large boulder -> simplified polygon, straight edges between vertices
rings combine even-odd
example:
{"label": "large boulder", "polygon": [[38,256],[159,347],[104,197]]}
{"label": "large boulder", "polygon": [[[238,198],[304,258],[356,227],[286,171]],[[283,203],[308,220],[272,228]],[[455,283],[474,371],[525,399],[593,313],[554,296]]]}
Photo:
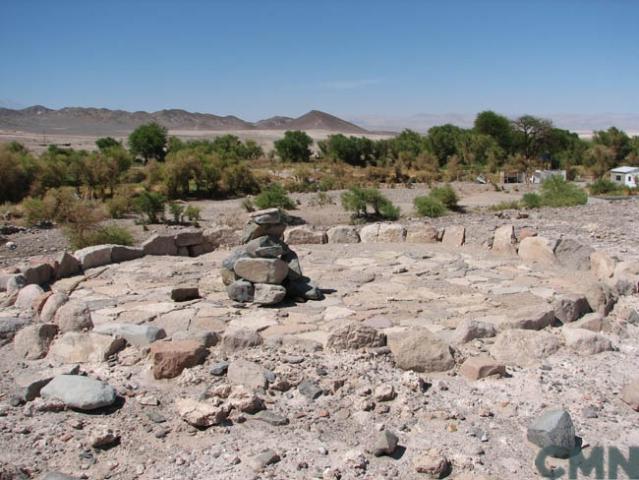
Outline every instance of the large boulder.
{"label": "large boulder", "polygon": [[337,328],[330,332],[327,342],[327,347],[334,350],[342,350],[357,349],[371,347],[380,347],[386,345],[386,335],[380,333],[374,328],[355,322],[351,322],[343,326]]}
{"label": "large boulder", "polygon": [[555,317],[563,323],[574,322],[586,314],[592,312],[587,298],[583,295],[573,294],[567,294],[557,299],[553,304]]}
{"label": "large boulder", "polygon": [[403,242],[406,236],[406,229],[403,225],[391,223],[383,223],[379,225],[377,237],[378,242],[394,243]]}
{"label": "large boulder", "polygon": [[50,347],[48,356],[63,363],[76,363],[99,362],[105,361],[111,356],[123,349],[126,344],[125,339],[102,335],[91,332],[84,333],[80,332],[67,332],[52,343]]}
{"label": "large boulder", "polygon": [[493,252],[504,255],[517,255],[516,240],[513,225],[505,225],[496,229],[494,233],[492,248]]}
{"label": "large boulder", "polygon": [[175,243],[178,248],[183,247],[188,247],[202,244],[204,242],[203,231],[201,230],[186,230],[178,232],[175,236]]}
{"label": "large boulder", "polygon": [[288,296],[294,299],[315,300],[321,300],[325,297],[322,291],[316,284],[305,277],[303,277],[296,279],[290,279],[285,282],[285,286]]}
{"label": "large boulder", "polygon": [[58,331],[58,327],[53,324],[37,324],[30,325],[17,332],[14,338],[14,350],[19,357],[31,360],[43,358],[47,355],[50,345]]}
{"label": "large boulder", "polygon": [[164,342],[157,342],[152,344],[150,353],[153,364],[153,374],[156,379],[169,378],[173,378],[181,374],[184,369],[193,367],[203,363],[209,351],[202,346],[200,342],[189,340],[182,341]]}
{"label": "large boulder", "polygon": [[235,273],[241,277],[251,282],[258,283],[281,284],[288,274],[289,268],[286,262],[279,259],[257,258],[240,258],[235,262],[234,269]]}
{"label": "large boulder", "polygon": [[55,272],[50,259],[39,257],[39,261],[35,259],[28,263],[20,266],[20,271],[25,278],[26,278],[27,284],[33,284],[42,285],[47,284],[54,280],[55,280]]}
{"label": "large boulder", "polygon": [[81,265],[83,270],[106,265],[112,263],[112,256],[113,245],[96,245],[77,250],[74,255]]}
{"label": "large boulder", "polygon": [[559,262],[559,264],[568,269],[580,271],[589,271],[591,264],[591,254],[595,251],[592,247],[583,244],[571,238],[565,238],[559,240],[554,250],[555,256]]}
{"label": "large boulder", "polygon": [[129,261],[143,257],[145,254],[143,248],[131,247],[129,246],[115,245],[112,247],[111,260],[114,263],[118,263],[122,262]]}
{"label": "large boulder", "polygon": [[53,321],[55,315],[59,308],[63,305],[68,302],[69,298],[65,293],[59,292],[55,292],[47,298],[39,314],[39,318],[41,322],[46,323]]}
{"label": "large boulder", "polygon": [[274,305],[281,302],[287,296],[287,290],[284,286],[262,283],[256,283],[254,286],[254,291],[253,302],[262,305]]}
{"label": "large boulder", "polygon": [[464,344],[477,338],[487,338],[496,336],[497,332],[496,326],[492,323],[479,320],[469,319],[464,320],[457,326],[453,337],[456,343]]}
{"label": "large boulder", "polygon": [[228,295],[231,300],[242,303],[248,303],[253,301],[255,292],[255,287],[251,282],[241,279],[234,281],[227,285],[226,290]]}
{"label": "large boulder", "polygon": [[56,273],[56,278],[58,279],[70,277],[79,274],[81,271],[81,265],[79,261],[72,255],[67,252],[63,252],[54,257],[57,264]]}
{"label": "large boulder", "polygon": [[490,353],[495,359],[504,363],[509,366],[511,365],[525,367],[532,366],[545,359],[556,352],[561,348],[562,344],[561,340],[556,336],[545,331],[526,330],[516,329],[508,329],[500,333],[496,338],[494,343],[490,348]]}
{"label": "large boulder", "polygon": [[465,242],[465,227],[460,225],[453,225],[445,227],[442,239],[442,244],[452,248],[461,247]]}
{"label": "large boulder", "polygon": [[21,309],[33,309],[36,304],[37,300],[44,294],[44,290],[40,286],[36,284],[29,284],[20,290],[15,301],[14,306]]}
{"label": "large boulder", "polygon": [[68,407],[81,410],[93,410],[112,405],[116,399],[116,392],[114,388],[103,382],[87,377],[76,375],[60,375],[53,378],[40,392],[43,398],[62,401]]}
{"label": "large boulder", "polygon": [[53,319],[54,323],[57,324],[62,333],[76,331],[89,330],[93,328],[93,324],[90,311],[88,307],[85,303],[77,301],[69,301],[58,308]]}
{"label": "large boulder", "polygon": [[496,376],[500,377],[505,375],[506,373],[505,365],[499,362],[487,355],[478,355],[467,359],[460,367],[460,373],[465,377],[471,380],[479,380],[479,379],[491,376]]}
{"label": "large boulder", "polygon": [[16,333],[30,323],[28,320],[23,318],[7,317],[0,317],[0,345],[2,345],[13,339]]}
{"label": "large boulder", "polygon": [[165,235],[155,234],[150,237],[141,245],[145,255],[174,256],[176,256],[178,252],[178,248],[173,235]]}
{"label": "large boulder", "polygon": [[316,230],[308,226],[303,225],[289,228],[284,232],[284,242],[290,245],[303,244],[323,244],[328,242],[326,232],[320,230]]}
{"label": "large boulder", "polygon": [[572,454],[576,447],[575,429],[570,415],[566,410],[558,409],[552,409],[544,412],[532,421],[527,430],[527,439],[538,447],[545,449],[546,453],[558,458],[567,458]]}
{"label": "large boulder", "polygon": [[525,261],[529,263],[537,263],[548,266],[554,266],[557,262],[554,252],[556,242],[551,241],[542,236],[524,238],[520,243],[518,251],[518,255]]}
{"label": "large boulder", "polygon": [[327,234],[327,239],[329,243],[347,243],[345,244],[360,243],[360,236],[358,233],[356,228],[352,226],[339,225],[328,229]]}
{"label": "large boulder", "polygon": [[389,337],[388,342],[396,363],[399,368],[406,370],[411,370],[425,373],[447,371],[454,367],[455,363],[449,345],[439,339],[432,333],[428,330],[423,328],[418,328]]}
{"label": "large boulder", "polygon": [[[267,236],[263,236],[252,240],[246,243],[243,248],[238,251],[244,252],[250,257],[273,258],[280,258],[285,252],[286,246],[277,238]],[[230,268],[234,265],[235,261],[233,261]],[[240,258],[240,254],[236,259]]]}
{"label": "large boulder", "polygon": [[613,346],[610,340],[602,335],[585,329],[577,328],[564,328],[562,332],[564,336],[566,345],[567,346],[581,355],[592,355],[606,351],[613,350]]}
{"label": "large boulder", "polygon": [[129,345],[144,346],[148,345],[167,336],[165,330],[156,326],[145,324],[141,325],[122,323],[106,323],[96,326],[93,330],[93,332],[104,335],[122,337]]}
{"label": "large boulder", "polygon": [[433,225],[426,223],[411,223],[406,228],[406,242],[413,243],[436,243],[438,240],[438,230]]}

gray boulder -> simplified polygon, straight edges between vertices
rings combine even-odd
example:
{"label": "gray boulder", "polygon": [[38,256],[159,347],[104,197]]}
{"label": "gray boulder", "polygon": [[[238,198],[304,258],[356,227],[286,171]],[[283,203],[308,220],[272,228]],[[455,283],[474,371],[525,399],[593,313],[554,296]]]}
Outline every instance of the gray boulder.
{"label": "gray boulder", "polygon": [[262,305],[273,305],[281,302],[287,296],[287,290],[283,286],[261,283],[256,283],[254,286],[254,293],[253,302]]}
{"label": "gray boulder", "polygon": [[17,297],[14,305],[18,308],[23,309],[32,309],[36,301],[44,294],[44,290],[40,286],[36,284],[29,284],[20,290]]}
{"label": "gray boulder", "polygon": [[386,345],[386,335],[369,326],[364,325],[356,322],[351,322],[346,325],[340,327],[332,331],[329,336],[327,342],[327,347],[336,351],[341,350],[381,347]]}
{"label": "gray boulder", "polygon": [[145,255],[172,256],[176,256],[178,252],[178,248],[173,235],[163,235],[155,234],[150,237],[141,245]]}
{"label": "gray boulder", "polygon": [[111,405],[116,401],[116,392],[114,388],[103,382],[88,377],[73,375],[59,375],[52,379],[41,391],[41,396],[45,399],[50,399],[62,401],[67,407],[83,410],[93,410]]}
{"label": "gray boulder", "polygon": [[27,326],[15,334],[14,343],[14,349],[18,356],[30,360],[39,359],[45,357],[48,352],[51,343],[58,331],[58,327],[53,324],[37,324]]}
{"label": "gray boulder", "polygon": [[427,329],[421,328],[417,328],[388,338],[388,342],[396,363],[398,367],[404,370],[411,370],[424,373],[447,371],[454,367],[455,363],[449,345],[442,341]]}
{"label": "gray boulder", "polygon": [[118,263],[122,262],[129,261],[143,257],[145,254],[143,248],[132,247],[128,246],[115,245],[112,247],[111,260],[114,263]]}
{"label": "gray boulder", "polygon": [[545,449],[552,456],[558,458],[568,458],[575,450],[576,446],[575,429],[570,415],[566,410],[560,409],[552,409],[544,412],[533,420],[527,430],[527,439],[534,444],[541,448]]}
{"label": "gray boulder", "polygon": [[585,295],[569,294],[563,296],[555,301],[554,306],[553,304],[555,317],[563,323],[567,323],[576,321],[584,315],[591,312],[591,308]]}
{"label": "gray boulder", "polygon": [[591,264],[591,255],[596,251],[591,247],[583,244],[573,239],[567,238],[558,241],[554,251],[556,258],[563,267],[573,270],[582,271],[586,271],[590,270]]}
{"label": "gray boulder", "polygon": [[235,264],[233,268],[236,274],[245,279],[251,282],[258,283],[281,284],[288,274],[289,269],[287,263],[279,259],[255,258],[241,258],[235,262]]}
{"label": "gray boulder", "polygon": [[110,264],[112,261],[112,255],[113,245],[96,245],[77,250],[74,255],[81,265],[83,270],[93,268]]}
{"label": "gray boulder", "polygon": [[244,303],[248,303],[253,301],[254,297],[255,289],[254,285],[250,282],[242,279],[232,282],[226,288],[229,298],[237,302]]}
{"label": "gray boulder", "polygon": [[76,301],[69,301],[57,309],[57,310],[54,316],[54,323],[57,324],[62,333],[76,331],[89,330],[93,328],[93,324],[90,311],[87,305],[84,303]]}

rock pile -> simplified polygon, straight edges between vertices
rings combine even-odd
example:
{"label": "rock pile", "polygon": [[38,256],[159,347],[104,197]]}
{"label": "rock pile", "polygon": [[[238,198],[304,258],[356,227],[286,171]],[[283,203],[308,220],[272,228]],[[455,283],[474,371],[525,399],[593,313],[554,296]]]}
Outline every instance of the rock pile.
{"label": "rock pile", "polygon": [[254,303],[262,305],[273,305],[282,302],[286,297],[297,300],[320,300],[323,296],[321,290],[303,275],[297,254],[281,239],[286,227],[279,209],[268,209],[254,212],[251,216],[242,234],[242,246],[223,262],[221,275],[230,299],[242,303]]}

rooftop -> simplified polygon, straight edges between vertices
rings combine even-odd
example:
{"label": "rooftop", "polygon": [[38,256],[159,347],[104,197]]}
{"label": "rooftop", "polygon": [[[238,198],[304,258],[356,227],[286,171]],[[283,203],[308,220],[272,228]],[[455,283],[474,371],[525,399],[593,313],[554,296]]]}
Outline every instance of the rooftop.
{"label": "rooftop", "polygon": [[623,173],[621,174],[630,173],[639,172],[639,167],[626,166],[622,166],[610,170],[611,172],[618,173]]}

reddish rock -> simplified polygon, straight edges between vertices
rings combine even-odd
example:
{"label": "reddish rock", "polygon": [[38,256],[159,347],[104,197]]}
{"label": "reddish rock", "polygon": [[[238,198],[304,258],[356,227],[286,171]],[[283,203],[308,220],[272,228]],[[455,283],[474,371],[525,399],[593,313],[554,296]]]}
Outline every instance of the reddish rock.
{"label": "reddish rock", "polygon": [[471,380],[476,380],[494,375],[499,376],[504,376],[506,372],[505,369],[505,365],[500,363],[496,360],[486,355],[481,355],[468,358],[462,365],[459,372],[465,377]]}
{"label": "reddish rock", "polygon": [[151,347],[151,357],[153,364],[153,374],[156,379],[169,378],[173,378],[179,375],[186,368],[190,368],[204,362],[208,352],[199,342],[190,340],[167,342],[155,342]]}

